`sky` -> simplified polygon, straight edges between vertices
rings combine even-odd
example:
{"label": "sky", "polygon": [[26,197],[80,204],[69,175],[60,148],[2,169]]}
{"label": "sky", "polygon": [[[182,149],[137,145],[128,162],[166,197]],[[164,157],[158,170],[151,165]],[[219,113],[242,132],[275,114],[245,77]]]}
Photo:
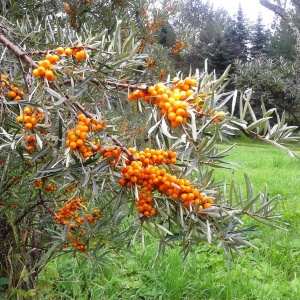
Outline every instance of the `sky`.
{"label": "sky", "polygon": [[214,5],[216,7],[222,7],[226,9],[231,15],[233,15],[237,12],[239,4],[240,2],[245,15],[249,20],[254,22],[258,19],[257,18],[260,12],[263,19],[263,24],[267,25],[271,24],[272,20],[273,20],[274,14],[267,9],[261,5],[260,6],[259,0],[210,0]]}

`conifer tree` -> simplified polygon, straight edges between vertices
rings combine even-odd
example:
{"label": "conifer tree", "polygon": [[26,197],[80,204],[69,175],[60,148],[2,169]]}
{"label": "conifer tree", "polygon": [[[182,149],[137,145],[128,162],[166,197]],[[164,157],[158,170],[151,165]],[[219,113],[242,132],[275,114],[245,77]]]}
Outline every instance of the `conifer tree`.
{"label": "conifer tree", "polygon": [[268,46],[270,34],[270,31],[265,29],[265,27],[262,23],[263,19],[261,15],[259,15],[256,22],[253,27],[252,30],[250,38],[250,42],[251,44],[250,48],[251,58],[253,58],[260,54],[267,54],[268,50]]}

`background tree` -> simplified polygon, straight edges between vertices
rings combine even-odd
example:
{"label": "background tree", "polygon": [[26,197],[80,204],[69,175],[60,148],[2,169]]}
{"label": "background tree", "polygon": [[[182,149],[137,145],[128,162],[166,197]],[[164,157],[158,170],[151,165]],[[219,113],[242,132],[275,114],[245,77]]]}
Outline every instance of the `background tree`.
{"label": "background tree", "polygon": [[180,11],[174,17],[173,24],[178,37],[184,41],[186,45],[184,52],[184,56],[182,59],[183,70],[188,74],[190,66],[194,68],[201,68],[204,66],[203,62],[209,57],[212,50],[212,46],[215,40],[224,34],[224,24],[227,24],[228,18],[228,12],[223,9],[215,9],[212,3],[208,1],[198,1],[186,0],[180,7]]}
{"label": "background tree", "polygon": [[270,30],[266,30],[265,27],[262,22],[263,20],[261,15],[259,15],[258,18],[251,31],[250,40],[250,50],[251,58],[255,58],[257,55],[262,54],[268,54],[268,51],[270,39],[270,34],[271,36]]}
{"label": "background tree", "polygon": [[278,58],[283,57],[291,61],[295,61],[296,57],[295,46],[296,42],[295,39],[286,23],[286,22],[281,19],[279,21],[275,22],[274,27],[275,31],[271,34],[270,39],[270,43],[268,47],[269,48],[268,50],[270,57]]}
{"label": "background tree", "polygon": [[233,24],[229,32],[229,36],[231,43],[233,55],[234,59],[239,59],[245,62],[248,58],[248,49],[247,45],[249,38],[249,34],[246,22],[243,11],[241,5],[239,5],[236,17],[236,19]]}
{"label": "background tree", "polygon": [[299,86],[295,83],[296,71],[297,67],[296,63],[288,61],[282,57],[278,59],[276,58],[268,58],[264,56],[258,56],[251,61],[244,63],[236,61],[235,67],[236,71],[232,76],[235,86],[243,92],[248,89],[252,89],[253,90],[251,99],[253,107],[257,114],[259,113],[261,102],[263,101],[265,106],[269,109],[276,107],[280,112],[287,111],[288,122],[295,125],[299,125]]}

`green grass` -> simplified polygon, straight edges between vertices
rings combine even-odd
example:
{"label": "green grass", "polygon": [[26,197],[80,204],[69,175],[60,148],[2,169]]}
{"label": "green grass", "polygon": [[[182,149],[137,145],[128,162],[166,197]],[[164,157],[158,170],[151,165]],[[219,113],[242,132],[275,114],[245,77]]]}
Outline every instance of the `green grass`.
{"label": "green grass", "polygon": [[[244,249],[242,258],[236,255],[229,272],[227,266],[227,260],[224,253],[213,246],[205,244],[200,245],[191,252],[186,261],[182,264],[182,253],[177,249],[167,250],[165,255],[152,267],[153,262],[157,249],[157,242],[149,238],[144,250],[139,244],[133,248],[131,252],[123,252],[119,254],[114,253],[109,264],[104,262],[105,268],[97,268],[91,279],[89,277],[95,265],[93,262],[85,262],[82,269],[78,268],[75,258],[71,255],[62,257],[51,262],[40,277],[42,283],[43,291],[49,289],[47,293],[40,291],[39,299],[187,299],[191,300],[195,299],[269,299],[300,299],[300,242],[299,237],[300,221],[300,180],[299,173],[300,161],[296,160],[279,150],[265,145],[244,143],[237,146],[231,153],[228,159],[237,162],[242,162],[243,166],[234,172],[235,180],[243,185],[243,173],[248,173],[256,191],[264,189],[266,183],[271,196],[280,193],[283,198],[279,209],[283,214],[283,220],[290,223],[289,231],[285,232],[260,225],[260,233],[252,238],[251,242],[258,246],[260,250]],[[230,179],[232,171],[218,169],[215,174],[216,180],[225,179]]]}

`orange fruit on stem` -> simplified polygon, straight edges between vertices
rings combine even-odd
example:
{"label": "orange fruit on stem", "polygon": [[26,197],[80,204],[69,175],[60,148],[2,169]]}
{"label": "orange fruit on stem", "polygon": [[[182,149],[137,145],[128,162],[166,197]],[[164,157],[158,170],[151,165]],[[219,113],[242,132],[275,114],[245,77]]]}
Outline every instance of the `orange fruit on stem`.
{"label": "orange fruit on stem", "polygon": [[52,70],[46,70],[45,74],[45,78],[49,81],[53,81],[55,77],[55,76]]}
{"label": "orange fruit on stem", "polygon": [[15,98],[16,97],[16,93],[13,91],[8,91],[7,94],[8,97],[11,98]]}
{"label": "orange fruit on stem", "polygon": [[66,54],[64,55],[71,56],[73,52],[71,48],[65,48],[64,52]]}
{"label": "orange fruit on stem", "polygon": [[64,54],[64,48],[62,47],[58,47],[56,50],[57,54],[61,55]]}

